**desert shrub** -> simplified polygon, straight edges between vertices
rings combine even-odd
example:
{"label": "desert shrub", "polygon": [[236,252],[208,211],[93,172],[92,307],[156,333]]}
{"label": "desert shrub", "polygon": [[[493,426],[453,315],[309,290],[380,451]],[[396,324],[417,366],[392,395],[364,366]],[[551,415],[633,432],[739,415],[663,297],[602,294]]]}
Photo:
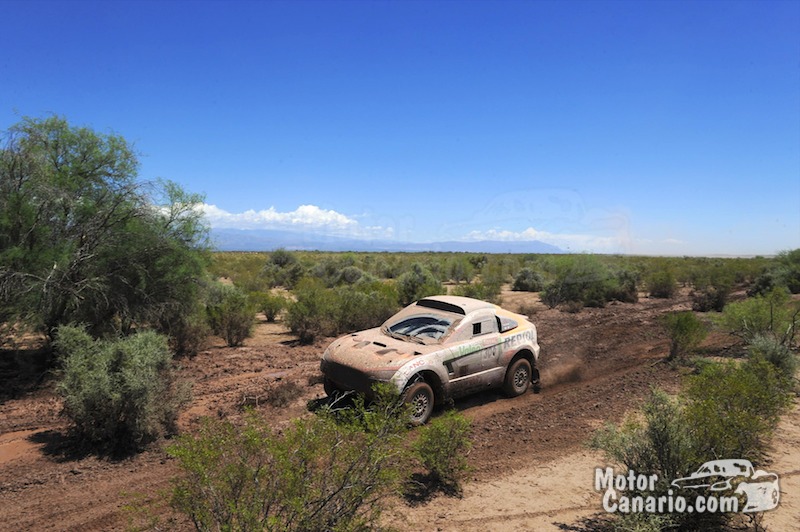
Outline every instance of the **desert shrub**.
{"label": "desert shrub", "polygon": [[404,306],[427,296],[441,294],[444,290],[442,284],[430,270],[420,263],[415,263],[411,265],[411,269],[398,277],[397,282],[397,286],[400,304]]}
{"label": "desert shrub", "polygon": [[474,275],[474,268],[467,258],[460,256],[451,259],[447,265],[447,272],[450,280],[458,283],[471,281]]}
{"label": "desert shrub", "polygon": [[762,359],[770,363],[776,370],[779,376],[786,384],[787,389],[790,388],[798,369],[798,359],[789,346],[779,341],[773,336],[756,335],[749,342],[749,356],[753,359]]}
{"label": "desert shrub", "polygon": [[466,457],[472,445],[470,437],[470,421],[457,411],[449,410],[420,429],[418,438],[413,445],[413,451],[416,457],[427,471],[430,478],[433,482],[441,484],[446,490],[460,492],[460,484],[469,470]]}
{"label": "desert shrub", "polygon": [[540,273],[530,268],[525,267],[519,270],[513,281],[512,290],[517,291],[539,292],[544,288],[544,278]]}
{"label": "desert shrub", "polygon": [[617,271],[614,277],[614,282],[608,288],[606,294],[606,299],[610,301],[618,301],[628,303],[634,303],[638,302],[638,275],[632,270],[622,269]]}
{"label": "desert shrub", "polygon": [[475,282],[458,286],[452,291],[453,295],[469,297],[497,304],[500,304],[501,300],[500,293],[500,286],[496,285],[488,285],[482,282]]}
{"label": "desert shrub", "polygon": [[354,408],[336,412],[323,409],[318,415],[296,420],[280,433],[272,431],[269,421],[251,413],[244,427],[239,428],[226,421],[206,420],[197,436],[182,438],[167,451],[176,458],[184,474],[176,483],[172,498],[172,506],[189,515],[198,530],[259,530],[294,531],[325,530],[367,530],[375,527],[388,497],[398,488],[409,459],[404,447],[405,411],[395,397],[392,401],[381,400],[370,409],[358,398]]}
{"label": "desert shrub", "polygon": [[381,324],[398,310],[398,295],[394,286],[378,281],[371,282],[359,282],[352,286],[342,286],[334,289],[335,303],[334,321],[335,325],[334,333],[338,334],[375,327]]}
{"label": "desert shrub", "polygon": [[163,314],[158,322],[159,331],[168,336],[170,349],[178,356],[194,356],[204,349],[208,342],[208,338],[212,333],[208,323],[207,317],[203,309],[199,308],[188,314]]}
{"label": "desert shrub", "polygon": [[713,458],[733,457],[747,459],[755,462],[762,458],[768,441],[778,423],[780,413],[788,406],[790,399],[775,367],[764,359],[751,359],[741,364],[730,363],[706,365],[699,375],[690,377],[686,390],[688,402],[686,410],[686,421],[693,429],[697,455],[705,460]]}
{"label": "desert shrub", "polygon": [[248,295],[256,310],[264,313],[265,317],[268,322],[274,322],[280,312],[286,308],[288,304],[288,301],[286,297],[280,295],[260,292],[254,292]]}
{"label": "desert shrub", "polygon": [[297,334],[302,343],[310,343],[320,336],[332,336],[346,332],[376,327],[397,311],[397,292],[394,286],[378,281],[360,282],[350,286],[340,286],[333,289],[326,288],[320,279],[306,278],[301,281],[295,291],[296,301],[289,305],[286,320],[293,333]]}
{"label": "desert shrub", "polygon": [[671,269],[664,268],[654,271],[647,275],[645,283],[650,297],[659,298],[673,298],[677,290],[677,285],[675,276]]}
{"label": "desert shrub", "polygon": [[737,273],[731,266],[730,262],[714,262],[694,269],[691,273],[691,280],[693,287],[691,295],[693,309],[700,312],[716,311],[720,312],[724,309],[737,277]]}
{"label": "desert shrub", "polygon": [[135,450],[163,435],[174,432],[178,408],[188,398],[184,390],[174,384],[171,363],[172,357],[165,337],[153,332],[142,332],[125,338],[107,341],[93,340],[81,327],[63,326],[57,330],[55,346],[62,359],[63,372],[58,384],[58,391],[64,399],[64,411],[74,424],[75,433],[89,444],[105,451],[117,453]]}
{"label": "desert shrub", "polygon": [[692,302],[692,309],[699,312],[704,312],[715,311],[719,312],[723,310],[727,302],[730,292],[730,288],[724,286],[718,287],[712,286],[708,286],[700,289],[693,290],[690,295]]}
{"label": "desert shrub", "polygon": [[332,335],[336,329],[335,322],[336,304],[334,292],[326,288],[322,281],[312,278],[304,278],[298,284],[294,291],[296,301],[289,305],[286,320],[287,324],[303,343],[311,343],[319,336]]}
{"label": "desert shrub", "polygon": [[669,359],[683,358],[699,345],[706,336],[708,331],[706,326],[692,311],[685,311],[672,313],[665,315],[663,319],[666,328],[670,338],[670,348]]}
{"label": "desert shrub", "polygon": [[262,275],[270,280],[269,286],[282,286],[290,289],[294,287],[299,280],[305,275],[306,271],[295,253],[281,248],[274,251],[270,254],[269,258],[262,271]]}
{"label": "desert shrub", "polygon": [[590,445],[605,452],[615,461],[623,465],[629,470],[659,474],[659,483],[656,487],[657,491],[666,492],[672,479],[679,478],[696,466],[690,427],[686,425],[682,405],[660,390],[653,390],[642,410],[643,417],[629,415],[619,427],[609,423],[593,434]]}
{"label": "desert shrub", "polygon": [[800,317],[800,305],[791,302],[788,294],[785,289],[776,288],[766,295],[753,297],[743,301],[728,304],[716,321],[724,328],[735,334],[739,335],[749,341],[757,336],[771,336],[781,343],[791,347],[795,342],[798,321]]}
{"label": "desert shrub", "polygon": [[[628,415],[619,426],[608,424],[594,433],[589,443],[591,447],[604,451],[610,459],[623,466],[629,471],[658,475],[658,480],[652,492],[635,490],[631,495],[656,496],[667,495],[671,480],[682,477],[698,466],[692,434],[686,422],[682,405],[662,391],[655,389],[643,407],[642,416]],[[664,530],[688,525],[687,520],[693,517],[689,514],[663,514],[659,520],[645,519],[643,523],[632,523],[637,520],[632,516],[621,516],[616,528],[623,530]]]}
{"label": "desert shrub", "polygon": [[800,248],[792,250],[780,252],[777,257],[777,262],[779,263],[780,275],[787,289],[794,294],[800,293]]}
{"label": "desert shrub", "polygon": [[247,295],[235,286],[218,283],[212,290],[207,307],[208,322],[214,334],[223,338],[228,346],[238,346],[247,338],[251,336],[255,317],[255,310]]}
{"label": "desert shrub", "polygon": [[793,250],[780,252],[773,263],[762,272],[755,280],[748,293],[751,295],[765,295],[777,288],[784,288],[795,294],[800,293],[800,248]]}
{"label": "desert shrub", "polygon": [[583,306],[594,307],[602,307],[609,301],[613,299],[614,295],[620,289],[619,278],[611,272],[609,268],[599,261],[597,257],[589,255],[576,255],[565,259],[561,262],[556,263],[554,280],[544,287],[540,295],[543,302],[552,308],[564,303],[578,303]]}

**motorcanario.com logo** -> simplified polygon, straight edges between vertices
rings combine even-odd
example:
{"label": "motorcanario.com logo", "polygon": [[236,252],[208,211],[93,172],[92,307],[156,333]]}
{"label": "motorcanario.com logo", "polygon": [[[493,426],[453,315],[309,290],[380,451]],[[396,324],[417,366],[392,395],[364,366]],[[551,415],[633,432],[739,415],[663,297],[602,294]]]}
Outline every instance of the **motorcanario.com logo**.
{"label": "motorcanario.com logo", "polygon": [[739,459],[727,459],[707,462],[689,476],[672,480],[667,490],[657,490],[660,478],[655,474],[642,474],[630,469],[626,474],[618,474],[610,467],[595,469],[595,491],[603,492],[602,503],[603,509],[610,513],[748,513],[766,511],[776,507],[780,499],[779,479],[776,474],[754,469],[750,461]]}

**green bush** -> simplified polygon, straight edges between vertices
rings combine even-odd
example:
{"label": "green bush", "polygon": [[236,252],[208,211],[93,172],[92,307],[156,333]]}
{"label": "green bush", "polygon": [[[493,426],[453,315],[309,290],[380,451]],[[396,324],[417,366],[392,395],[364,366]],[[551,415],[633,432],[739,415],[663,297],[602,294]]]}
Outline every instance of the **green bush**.
{"label": "green bush", "polygon": [[784,251],[780,252],[774,261],[766,267],[763,270],[755,279],[753,284],[748,291],[748,295],[765,295],[777,288],[784,288],[794,294],[800,293],[800,248],[789,251]]}
{"label": "green bush", "polygon": [[422,298],[433,295],[442,294],[444,289],[441,283],[428,268],[419,263],[413,263],[410,270],[399,276],[397,280],[397,286],[400,304],[404,306]]}
{"label": "green bush", "polygon": [[297,334],[302,343],[310,343],[320,336],[332,336],[344,333],[378,326],[397,311],[397,292],[394,286],[380,281],[359,282],[351,286],[345,285],[330,289],[325,287],[321,280],[314,278],[305,278],[299,282],[295,292],[296,301],[289,305],[286,320],[293,333]]}
{"label": "green bush", "polygon": [[447,269],[449,280],[459,283],[464,282],[470,282],[474,275],[474,268],[467,258],[459,256],[448,261]]}
{"label": "green bush", "polygon": [[207,306],[207,313],[209,324],[213,333],[223,338],[228,346],[232,347],[241,345],[245,339],[251,336],[255,318],[255,309],[246,294],[234,286],[217,283],[210,296]]}
{"label": "green bush", "polygon": [[513,291],[519,291],[538,292],[542,290],[544,286],[544,278],[540,273],[530,268],[525,267],[519,270],[513,281],[512,288]]}
{"label": "green bush", "polygon": [[176,458],[185,475],[175,483],[172,505],[190,517],[198,530],[273,530],[277,531],[368,530],[376,526],[388,497],[398,489],[409,460],[404,444],[406,412],[395,396],[393,401],[380,401],[370,409],[358,398],[354,407],[345,411],[322,410],[318,415],[296,420],[280,433],[272,431],[269,421],[251,413],[244,427],[238,428],[226,421],[206,420],[198,436],[182,438],[167,451]]}
{"label": "green bush", "polygon": [[482,282],[474,282],[455,287],[453,291],[453,295],[468,297],[485,301],[496,304],[500,304],[501,300],[500,293],[500,287],[497,285],[488,285]]}
{"label": "green bush", "polygon": [[674,273],[669,269],[662,269],[651,272],[646,279],[646,284],[650,297],[659,298],[673,298],[677,291],[677,285]]}
{"label": "green bush", "polygon": [[275,321],[280,312],[288,307],[288,301],[286,297],[279,295],[261,292],[254,292],[249,294],[249,298],[256,310],[264,313],[266,320],[271,323]]}
{"label": "green bush", "polygon": [[334,289],[334,309],[333,313],[334,327],[332,334],[338,334],[371,328],[380,325],[398,310],[398,297],[396,288],[392,285],[377,281],[370,282],[359,282],[352,286],[341,286]]}
{"label": "green bush", "polygon": [[305,278],[299,281],[294,291],[296,300],[289,305],[286,320],[287,324],[303,343],[311,343],[319,336],[335,335],[336,327],[335,317],[336,309],[336,299],[333,291],[326,288],[322,281],[314,278]]}
{"label": "green bush", "polygon": [[172,182],[145,183],[138,175],[139,162],[132,145],[119,135],[97,133],[88,128],[71,126],[64,118],[53,116],[43,119],[25,118],[0,134],[0,317],[5,321],[23,324],[47,335],[52,340],[58,326],[83,322],[91,334],[129,334],[137,324],[157,324],[164,313],[188,313],[200,299],[196,280],[205,274],[208,231],[199,207],[204,198],[185,192]]}
{"label": "green bush", "polygon": [[55,346],[63,361],[63,372],[57,388],[64,401],[64,412],[73,421],[76,434],[89,444],[105,451],[116,453],[135,450],[165,434],[174,432],[178,408],[188,398],[184,389],[174,386],[171,362],[172,358],[166,338],[153,332],[144,332],[120,339],[109,341],[93,340],[81,327],[63,326],[57,330]]}
{"label": "green bush", "polygon": [[555,277],[553,281],[544,287],[540,295],[543,302],[552,308],[564,303],[572,308],[576,306],[603,307],[608,302],[614,300],[629,302],[635,302],[638,298],[635,275],[627,270],[613,271],[596,257],[589,255],[577,255],[564,258],[557,262],[554,271]]}
{"label": "green bush", "polygon": [[685,357],[702,342],[705,338],[708,332],[706,325],[691,311],[685,311],[672,313],[665,315],[663,319],[666,328],[670,337],[670,347],[669,360]]}
{"label": "green bush", "polygon": [[[652,492],[634,490],[630,496],[664,496],[671,488],[670,481],[685,476],[698,466],[691,429],[687,424],[681,403],[659,390],[654,390],[644,406],[642,417],[628,415],[619,427],[609,423],[594,433],[589,443],[591,447],[602,450],[615,462],[622,465],[629,471],[658,475],[658,480]],[[616,529],[647,530],[665,530],[673,528],[679,529],[693,517],[689,514],[665,514],[657,522],[647,519],[642,523],[635,523],[644,528],[632,527],[633,516],[621,516]]]}
{"label": "green bush", "polygon": [[796,355],[792,351],[789,346],[776,340],[774,336],[768,336],[756,335],[749,341],[749,357],[755,359],[762,359],[770,363],[777,371],[781,379],[786,382],[787,388],[790,388],[798,369],[798,360]]}
{"label": "green bush", "polygon": [[791,302],[788,294],[785,289],[775,288],[770,293],[727,305],[717,321],[723,328],[740,335],[749,341],[757,336],[771,336],[781,343],[791,347],[795,342],[798,321],[800,314],[800,305],[796,302]]}
{"label": "green bush", "polygon": [[187,314],[163,314],[158,322],[158,330],[168,336],[171,350],[178,356],[187,356],[191,357],[196,355],[205,348],[208,342],[208,338],[212,333],[206,316],[202,309],[197,309]]}
{"label": "green bush", "polygon": [[470,437],[470,421],[457,411],[449,410],[419,430],[419,435],[413,446],[413,452],[423,466],[428,472],[429,477],[435,482],[440,484],[450,491],[460,492],[460,484],[469,470],[466,458],[472,444]]}
{"label": "green bush", "polygon": [[270,279],[270,286],[282,286],[290,289],[294,287],[299,280],[305,275],[305,269],[298,259],[296,254],[281,248],[272,252],[267,262],[262,271],[263,276]]}
{"label": "green bush", "polygon": [[721,457],[736,457],[756,462],[763,457],[768,442],[779,420],[779,416],[790,403],[790,397],[774,366],[764,359],[751,359],[741,364],[730,363],[706,365],[700,374],[690,378],[686,391],[688,402],[686,412],[686,423],[693,428],[697,455],[705,460]]}

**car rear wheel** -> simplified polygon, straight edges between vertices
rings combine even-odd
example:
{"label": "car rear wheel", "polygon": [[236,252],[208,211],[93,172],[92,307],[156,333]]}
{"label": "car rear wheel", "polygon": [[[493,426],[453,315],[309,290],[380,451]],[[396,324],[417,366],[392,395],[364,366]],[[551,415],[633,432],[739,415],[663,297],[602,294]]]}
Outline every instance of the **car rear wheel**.
{"label": "car rear wheel", "polygon": [[337,395],[341,394],[341,390],[333,381],[326,377],[323,381],[323,385],[325,393],[330,397],[333,397]]}
{"label": "car rear wheel", "polygon": [[423,425],[428,421],[432,414],[434,407],[434,396],[432,388],[425,381],[418,381],[407,388],[403,395],[403,399],[406,404],[410,405],[411,410],[410,415],[410,420],[413,425]]}
{"label": "car rear wheel", "polygon": [[526,392],[531,382],[532,369],[530,363],[525,358],[520,358],[513,363],[509,368],[506,375],[504,386],[504,391],[508,396],[513,397],[519,396]]}

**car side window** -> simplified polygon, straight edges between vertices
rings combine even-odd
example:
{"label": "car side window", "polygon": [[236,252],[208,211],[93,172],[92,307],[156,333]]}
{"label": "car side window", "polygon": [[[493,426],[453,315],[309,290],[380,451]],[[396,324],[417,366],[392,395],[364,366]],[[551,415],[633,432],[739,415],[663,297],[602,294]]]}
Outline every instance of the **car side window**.
{"label": "car side window", "polygon": [[488,334],[493,332],[497,332],[497,325],[495,320],[488,319],[483,321],[477,322],[473,324],[473,337]]}

